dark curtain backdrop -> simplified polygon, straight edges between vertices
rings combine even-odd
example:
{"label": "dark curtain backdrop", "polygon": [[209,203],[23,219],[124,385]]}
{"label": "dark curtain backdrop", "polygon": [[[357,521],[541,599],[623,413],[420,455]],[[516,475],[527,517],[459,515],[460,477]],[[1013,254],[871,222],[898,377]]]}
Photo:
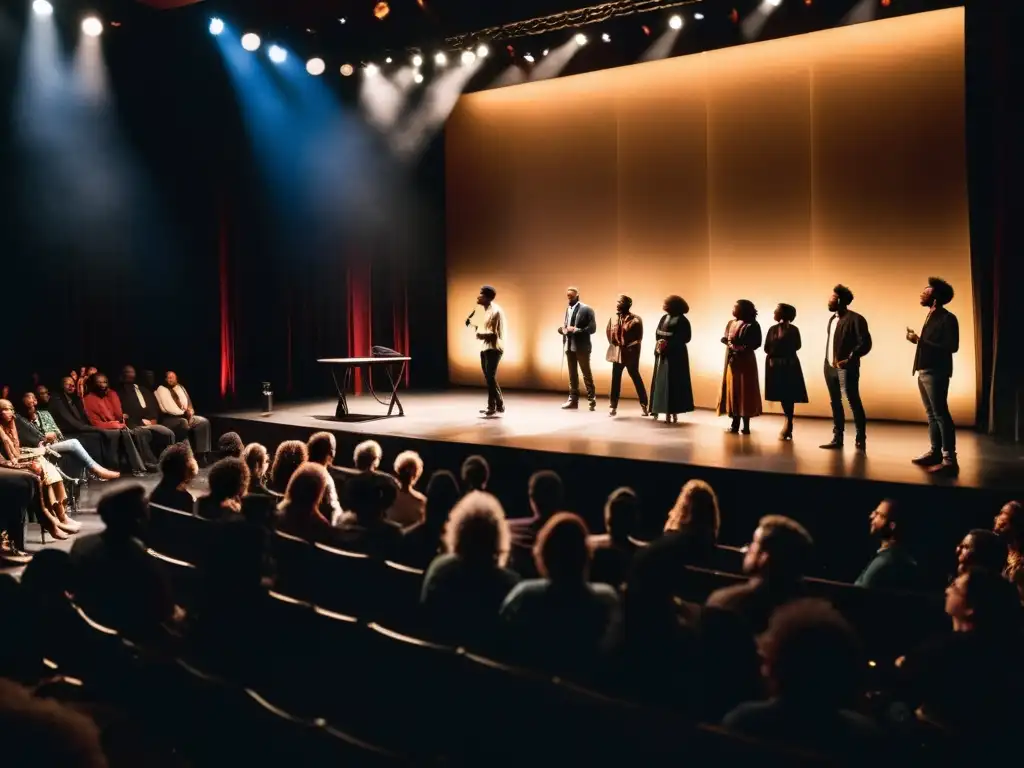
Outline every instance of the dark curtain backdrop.
{"label": "dark curtain backdrop", "polygon": [[1024,195],[1021,188],[1024,175],[1024,107],[1020,96],[1023,86],[1019,72],[1024,71],[1024,51],[1019,38],[1024,16],[1019,3],[971,1],[967,3],[967,98],[972,260],[978,333],[978,427],[1001,438],[1020,441],[1022,436],[1022,392],[1024,388],[1024,343],[1017,316],[1018,292],[1024,278]]}
{"label": "dark curtain backdrop", "polygon": [[[327,395],[333,391],[328,371],[316,363],[316,358],[368,354],[373,343],[413,354],[410,384],[420,389],[446,383],[444,316],[443,155],[435,141],[417,165],[404,166],[383,154],[375,167],[388,169],[387,184],[409,192],[358,232],[353,227],[281,226],[284,216],[259,169],[233,85],[212,37],[204,34],[201,10],[155,15],[143,9],[103,37],[113,101],[103,117],[117,132],[120,158],[132,178],[130,205],[91,216],[88,229],[77,226],[76,201],[88,197],[106,177],[105,157],[80,156],[77,195],[43,186],[53,173],[38,152],[27,152],[15,129],[19,64],[25,45],[23,9],[0,9],[0,247],[6,344],[0,359],[0,382],[18,391],[30,385],[33,372],[53,387],[70,368],[93,363],[114,376],[125,362],[158,371],[174,368],[204,409],[258,402],[262,381],[271,382],[277,400]],[[354,112],[358,78],[335,78],[338,99]],[[382,179],[355,177],[348,182],[372,190]],[[64,44],[74,46],[75,35],[69,30]],[[384,154],[382,140],[368,145]]]}

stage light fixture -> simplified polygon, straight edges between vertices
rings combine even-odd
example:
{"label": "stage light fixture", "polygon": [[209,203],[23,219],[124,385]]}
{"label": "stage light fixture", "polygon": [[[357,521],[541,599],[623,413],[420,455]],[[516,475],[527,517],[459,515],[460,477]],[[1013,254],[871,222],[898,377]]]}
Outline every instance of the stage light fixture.
{"label": "stage light fixture", "polygon": [[365,65],[365,73],[370,76],[376,75],[379,71],[379,67],[374,63],[370,62]]}
{"label": "stage light fixture", "polygon": [[434,58],[434,64],[440,67],[444,67],[447,63],[447,55],[443,52],[438,52]]}
{"label": "stage light fixture", "polygon": [[246,51],[253,52],[259,49],[261,45],[261,39],[256,33],[245,33],[241,39],[241,45]]}
{"label": "stage light fixture", "polygon": [[704,19],[705,18],[703,13],[694,13],[694,19],[699,21]]}
{"label": "stage light fixture", "polygon": [[601,36],[602,41],[605,43],[609,43],[611,42],[611,38],[609,34],[604,32]]}
{"label": "stage light fixture", "polygon": [[424,75],[420,72],[416,72],[413,77],[414,83],[418,84],[422,84],[424,80]]}
{"label": "stage light fixture", "polygon": [[338,20],[340,24],[344,25],[347,23],[347,19],[344,17],[342,17],[338,19]]}
{"label": "stage light fixture", "polygon": [[462,64],[467,66],[473,64],[476,60],[476,54],[472,51],[463,51],[460,58]]}
{"label": "stage light fixture", "polygon": [[783,0],[767,0],[768,4],[774,7],[778,7],[782,4]]}
{"label": "stage light fixture", "polygon": [[549,55],[549,49],[544,49],[541,55],[545,57]]}
{"label": "stage light fixture", "polygon": [[307,61],[306,66],[306,71],[313,76],[319,76],[323,74],[326,68],[326,64],[322,58],[316,57]]}
{"label": "stage light fixture", "polygon": [[276,64],[281,64],[285,62],[287,58],[287,54],[286,50],[275,44],[269,47],[268,54],[271,61]]}
{"label": "stage light fixture", "polygon": [[54,10],[52,4],[46,0],[34,0],[32,7],[34,13],[39,16],[51,16]]}
{"label": "stage light fixture", "polygon": [[535,59],[533,55],[529,53],[526,53],[523,58],[527,63],[531,63],[531,64],[535,62]]}
{"label": "stage light fixture", "polygon": [[411,62],[414,67],[418,67],[422,66],[423,62],[423,57],[419,54],[415,54],[412,58]]}
{"label": "stage light fixture", "polygon": [[387,2],[381,1],[374,6],[373,12],[375,17],[379,20],[383,20],[390,14],[390,6]]}
{"label": "stage light fixture", "polygon": [[583,33],[579,31],[574,38],[577,46],[584,46],[588,41],[587,36]]}
{"label": "stage light fixture", "polygon": [[351,76],[354,72],[354,67],[348,63],[344,63],[340,68],[340,72],[342,76],[347,77]]}
{"label": "stage light fixture", "polygon": [[103,31],[103,25],[99,18],[95,16],[88,16],[82,22],[81,29],[84,34],[90,37],[98,37]]}
{"label": "stage light fixture", "polygon": [[476,56],[479,58],[486,58],[489,53],[489,47],[485,44],[479,44],[476,50]]}
{"label": "stage light fixture", "polygon": [[224,22],[219,18],[215,17],[210,20],[209,29],[210,34],[215,35],[219,35],[223,32],[225,27]]}
{"label": "stage light fixture", "polygon": [[672,15],[669,20],[669,27],[674,30],[680,30],[683,25],[683,20],[682,16],[678,15]]}

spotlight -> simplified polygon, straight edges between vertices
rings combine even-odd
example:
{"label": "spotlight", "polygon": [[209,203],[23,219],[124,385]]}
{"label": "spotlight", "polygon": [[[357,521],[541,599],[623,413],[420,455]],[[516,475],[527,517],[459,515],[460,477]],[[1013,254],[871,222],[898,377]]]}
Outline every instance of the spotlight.
{"label": "spotlight", "polygon": [[260,37],[254,33],[247,33],[241,37],[241,46],[247,51],[253,52],[259,49],[261,42]]}
{"label": "spotlight", "polygon": [[415,84],[421,84],[424,80],[424,75],[420,72],[416,72],[413,79]]}
{"label": "spotlight", "polygon": [[96,16],[90,16],[82,20],[81,29],[84,34],[91,37],[97,37],[103,32],[103,24]]}
{"label": "spotlight", "polygon": [[467,66],[473,64],[476,59],[476,54],[471,51],[463,51],[460,58],[462,64]]}
{"label": "spotlight", "polygon": [[412,58],[411,62],[414,67],[418,67],[422,66],[423,62],[423,57],[419,54],[415,54]]}
{"label": "spotlight", "polygon": [[767,0],[768,4],[774,7],[779,7],[782,3],[783,0]]}
{"label": "spotlight", "polygon": [[674,30],[680,30],[683,25],[683,18],[679,15],[672,15],[669,20],[669,27]]}
{"label": "spotlight", "polygon": [[268,55],[271,61],[276,64],[281,64],[285,62],[287,58],[287,53],[285,49],[275,44],[276,45],[271,45],[268,51]]}
{"label": "spotlight", "polygon": [[611,42],[611,38],[609,34],[607,33],[603,33],[601,37],[602,41],[605,43],[609,43]]}
{"label": "spotlight", "polygon": [[210,34],[215,35],[220,35],[224,30],[224,22],[219,18],[214,17],[210,20],[209,29]]}
{"label": "spotlight", "polygon": [[542,53],[542,56],[546,57],[549,53],[549,49],[544,49]]}
{"label": "spotlight", "polygon": [[41,16],[51,16],[54,10],[52,4],[46,0],[34,0],[32,7],[34,14]]}
{"label": "spotlight", "polygon": [[344,17],[342,17],[338,19],[339,23],[343,25],[347,23],[347,19]]}
{"label": "spotlight", "polygon": [[447,55],[443,52],[438,52],[434,58],[434,64],[440,67],[444,67],[447,63]]}
{"label": "spotlight", "polygon": [[535,60],[534,56],[530,53],[526,53],[523,58],[526,62],[531,64],[535,62]]}
{"label": "spotlight", "polygon": [[694,13],[694,19],[699,21],[704,19],[705,18],[703,13]]}
{"label": "spotlight", "polygon": [[486,58],[489,53],[489,47],[485,44],[480,44],[476,50],[476,56],[479,58]]}
{"label": "spotlight", "polygon": [[370,76],[376,75],[379,71],[379,67],[374,63],[370,62],[365,65],[365,73]]}
{"label": "spotlight", "polygon": [[347,77],[351,76],[354,71],[354,67],[348,63],[344,63],[340,68],[340,72],[342,76]]}
{"label": "spotlight", "polygon": [[587,37],[584,33],[580,32],[575,34],[575,41],[578,46],[584,46],[588,41]]}
{"label": "spotlight", "polygon": [[318,76],[323,74],[326,68],[325,62],[322,58],[316,57],[307,61],[306,66],[306,71],[313,76]]}

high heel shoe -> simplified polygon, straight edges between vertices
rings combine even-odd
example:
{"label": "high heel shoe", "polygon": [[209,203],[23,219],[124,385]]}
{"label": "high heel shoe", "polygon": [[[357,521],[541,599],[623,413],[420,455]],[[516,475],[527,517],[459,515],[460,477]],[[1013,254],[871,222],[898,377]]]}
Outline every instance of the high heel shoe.
{"label": "high heel shoe", "polygon": [[49,511],[44,511],[42,519],[39,520],[41,535],[41,543],[46,544],[45,538],[47,534],[56,540],[65,540],[70,537],[59,527],[57,519]]}
{"label": "high heel shoe", "polygon": [[67,533],[74,534],[81,530],[82,526],[80,522],[76,521],[69,517],[62,504],[58,511],[54,513],[56,525],[59,529]]}
{"label": "high heel shoe", "polygon": [[90,474],[98,479],[106,481],[112,480],[120,478],[120,472],[107,469],[101,466],[96,466],[90,470]]}

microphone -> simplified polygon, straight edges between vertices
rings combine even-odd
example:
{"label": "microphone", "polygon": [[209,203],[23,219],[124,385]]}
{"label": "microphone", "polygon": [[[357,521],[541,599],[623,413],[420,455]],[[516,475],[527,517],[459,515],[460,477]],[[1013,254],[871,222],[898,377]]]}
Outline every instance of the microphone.
{"label": "microphone", "polygon": [[466,327],[469,327],[471,319],[475,316],[476,309],[474,309],[467,318],[465,322]]}

